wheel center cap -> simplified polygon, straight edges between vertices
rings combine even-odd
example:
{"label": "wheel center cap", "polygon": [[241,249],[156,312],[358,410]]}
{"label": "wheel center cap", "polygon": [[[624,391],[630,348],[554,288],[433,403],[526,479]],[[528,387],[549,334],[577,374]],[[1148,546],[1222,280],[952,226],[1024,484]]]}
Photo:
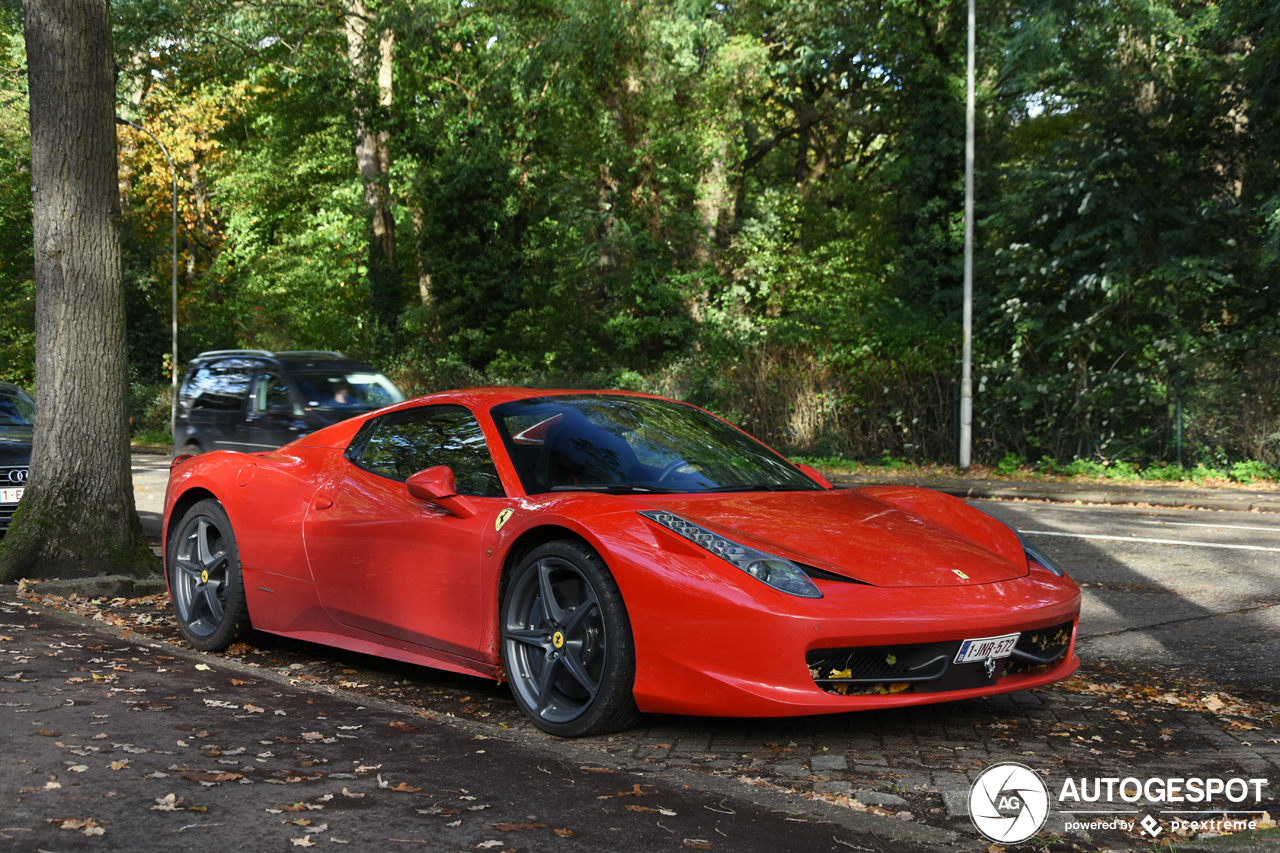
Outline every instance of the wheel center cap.
{"label": "wheel center cap", "polygon": [[565,637],[562,631],[557,631],[553,634],[552,641],[555,648],[559,649],[563,648],[565,641]]}
{"label": "wheel center cap", "polygon": [[209,574],[207,570],[203,570],[201,576],[202,583],[207,583],[209,579]]}

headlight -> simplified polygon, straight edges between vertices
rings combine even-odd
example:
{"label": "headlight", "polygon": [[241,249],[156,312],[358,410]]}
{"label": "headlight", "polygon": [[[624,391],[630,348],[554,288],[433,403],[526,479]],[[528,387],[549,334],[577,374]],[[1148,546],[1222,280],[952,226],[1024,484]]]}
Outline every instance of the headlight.
{"label": "headlight", "polygon": [[1065,577],[1065,571],[1035,545],[1029,542],[1019,534],[1019,537],[1023,544],[1024,550],[1029,558],[1042,566],[1059,577]]}
{"label": "headlight", "polygon": [[796,564],[783,558],[745,547],[666,511],[640,511],[642,515],[696,544],[777,590],[796,596],[811,598],[823,598],[822,593],[813,582]]}

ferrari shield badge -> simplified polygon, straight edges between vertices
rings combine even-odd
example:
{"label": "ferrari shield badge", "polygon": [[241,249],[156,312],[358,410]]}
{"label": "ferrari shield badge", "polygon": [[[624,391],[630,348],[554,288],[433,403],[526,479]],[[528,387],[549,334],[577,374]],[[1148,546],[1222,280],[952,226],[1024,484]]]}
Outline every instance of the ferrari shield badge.
{"label": "ferrari shield badge", "polygon": [[511,509],[503,509],[498,515],[495,522],[495,531],[500,531],[511,517],[514,511]]}
{"label": "ferrari shield badge", "polygon": [[964,580],[969,580],[969,576],[961,570],[957,569],[953,569],[952,571],[959,579]]}

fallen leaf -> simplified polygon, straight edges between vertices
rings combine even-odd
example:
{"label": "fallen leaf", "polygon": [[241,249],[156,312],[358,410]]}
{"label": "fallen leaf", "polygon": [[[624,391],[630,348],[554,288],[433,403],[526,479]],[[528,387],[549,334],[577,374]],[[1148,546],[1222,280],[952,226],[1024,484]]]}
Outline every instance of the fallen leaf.
{"label": "fallen leaf", "polygon": [[55,819],[46,819],[46,823],[56,824],[61,830],[78,831],[87,836],[102,836],[105,832],[104,828],[100,826],[95,818],[59,818]]}
{"label": "fallen leaf", "polygon": [[68,770],[72,772],[82,773],[87,771],[89,769],[87,765],[81,764],[68,767]]}
{"label": "fallen leaf", "polygon": [[497,840],[488,840],[475,845],[473,849],[488,849],[501,846],[505,843]]}
{"label": "fallen leaf", "polygon": [[403,782],[398,785],[389,787],[388,790],[407,793],[415,793],[421,790],[421,787],[410,787],[407,783]]}
{"label": "fallen leaf", "polygon": [[570,829],[566,828],[556,828],[552,831],[558,836],[563,837],[576,837],[576,833]]}
{"label": "fallen leaf", "polygon": [[689,839],[687,838],[683,840],[683,845],[694,849],[703,850],[709,850],[713,847],[709,841],[701,839]]}
{"label": "fallen leaf", "polygon": [[342,794],[347,797],[352,798],[362,798],[366,796],[365,794],[361,793],[353,793],[349,791],[345,786],[342,790]]}
{"label": "fallen leaf", "polygon": [[549,824],[534,822],[525,822],[523,823],[508,823],[492,824],[493,828],[506,832],[519,831],[527,831],[542,828],[548,828]]}
{"label": "fallen leaf", "polygon": [[253,705],[248,703],[244,703],[243,709],[248,713],[264,713],[264,709]]}
{"label": "fallen leaf", "polygon": [[634,812],[654,812],[657,810],[649,807],[633,805],[626,805],[624,809]]}
{"label": "fallen leaf", "polygon": [[316,846],[314,842],[309,836],[302,836],[304,837],[291,839],[292,846],[305,847],[309,847]]}
{"label": "fallen leaf", "polygon": [[[451,808],[434,806],[432,807],[415,809],[420,814],[443,815],[453,815],[460,814],[460,810]],[[351,796],[365,796],[363,795],[348,795]]]}
{"label": "fallen leaf", "polygon": [[50,730],[40,729],[35,733],[40,736],[51,737],[58,737],[62,735],[58,732]]}
{"label": "fallen leaf", "polygon": [[196,664],[194,669],[201,671],[212,671],[211,667],[205,664]]}
{"label": "fallen leaf", "polygon": [[599,799],[607,799],[624,797],[629,796],[634,796],[639,797],[644,796],[640,784],[635,784],[631,791],[620,792],[610,795],[603,795],[596,798]]}
{"label": "fallen leaf", "polygon": [[125,769],[129,766],[129,760],[118,760],[110,763],[109,768],[114,771]]}
{"label": "fallen leaf", "polygon": [[242,774],[226,772],[219,772],[215,773],[207,772],[201,773],[184,773],[183,777],[192,781],[204,783],[218,783],[227,781],[231,781],[243,778]]}
{"label": "fallen leaf", "polygon": [[398,731],[409,733],[416,732],[420,728],[401,721],[394,721],[388,724],[388,728]]}
{"label": "fallen leaf", "polygon": [[231,684],[235,686],[242,686],[248,684],[249,682],[244,680],[236,679],[231,679]]}

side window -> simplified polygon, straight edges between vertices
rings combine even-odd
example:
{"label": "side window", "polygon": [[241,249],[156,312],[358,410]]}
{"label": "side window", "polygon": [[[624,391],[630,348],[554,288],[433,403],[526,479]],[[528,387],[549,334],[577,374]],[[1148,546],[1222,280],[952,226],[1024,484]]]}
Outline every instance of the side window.
{"label": "side window", "polygon": [[236,411],[242,408],[244,396],[249,386],[252,363],[237,359],[212,363],[199,367],[186,389],[193,409],[221,411]]}
{"label": "side window", "polygon": [[293,401],[288,383],[278,374],[259,374],[256,380],[252,400],[252,408],[255,413],[292,413],[296,415],[301,415],[297,405]]}
{"label": "side window", "polygon": [[448,405],[415,408],[385,416],[373,422],[358,450],[351,458],[354,463],[372,472],[403,481],[418,471],[446,464],[454,471],[459,494],[475,496],[504,496],[503,490],[482,432],[473,415],[464,407]]}

